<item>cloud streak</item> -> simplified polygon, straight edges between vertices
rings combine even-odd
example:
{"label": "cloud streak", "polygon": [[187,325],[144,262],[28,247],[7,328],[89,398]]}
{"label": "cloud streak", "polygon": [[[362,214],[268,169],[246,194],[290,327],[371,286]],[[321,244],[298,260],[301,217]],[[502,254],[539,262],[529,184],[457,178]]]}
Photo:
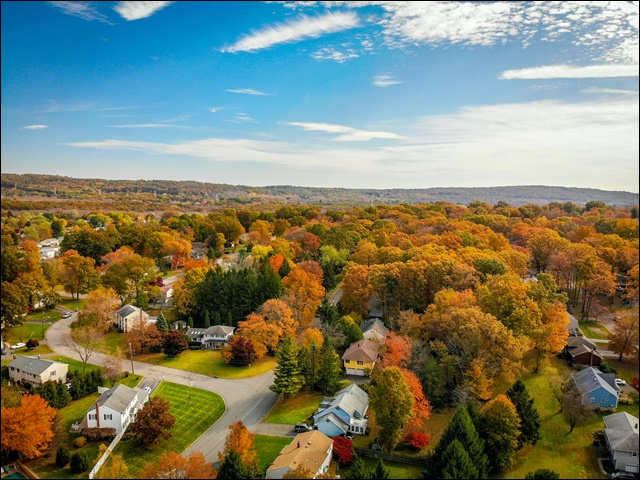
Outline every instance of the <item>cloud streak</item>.
{"label": "cloud streak", "polygon": [[337,12],[311,17],[303,15],[296,19],[285,23],[279,23],[269,26],[245,36],[232,45],[221,49],[222,52],[229,52],[233,53],[242,51],[249,52],[268,48],[278,44],[299,42],[306,39],[317,38],[324,35],[357,27],[361,24],[355,12]]}
{"label": "cloud streak", "polygon": [[374,77],[372,84],[377,87],[383,88],[388,87],[394,85],[404,83],[396,79],[392,75],[388,74],[384,74],[382,75],[378,75]]}
{"label": "cloud streak", "polygon": [[239,89],[226,89],[227,92],[242,94],[261,96],[271,96],[276,95],[271,93],[267,93],[253,89],[254,88],[241,88]]}
{"label": "cloud streak", "polygon": [[47,125],[37,124],[33,125],[30,125],[22,127],[21,130],[40,130],[49,128]]}
{"label": "cloud streak", "polygon": [[299,127],[309,131],[317,131],[329,133],[337,133],[341,134],[331,140],[334,141],[349,142],[354,141],[368,141],[372,139],[402,139],[403,137],[393,133],[378,131],[371,131],[361,130],[346,126],[324,123],[302,122],[283,122],[284,125]]}
{"label": "cloud streak", "polygon": [[640,74],[638,65],[609,64],[609,65],[576,66],[568,65],[554,65],[503,71],[498,78],[503,80],[520,79],[545,79],[568,78],[602,78],[625,77],[636,77]]}
{"label": "cloud streak", "polygon": [[51,1],[50,4],[66,15],[74,16],[89,21],[99,21],[99,22],[111,24],[105,15],[100,12],[93,6],[93,2],[85,1]]}
{"label": "cloud streak", "polygon": [[175,2],[171,1],[119,1],[113,8],[121,17],[128,21],[133,21],[149,17],[158,11],[163,9]]}

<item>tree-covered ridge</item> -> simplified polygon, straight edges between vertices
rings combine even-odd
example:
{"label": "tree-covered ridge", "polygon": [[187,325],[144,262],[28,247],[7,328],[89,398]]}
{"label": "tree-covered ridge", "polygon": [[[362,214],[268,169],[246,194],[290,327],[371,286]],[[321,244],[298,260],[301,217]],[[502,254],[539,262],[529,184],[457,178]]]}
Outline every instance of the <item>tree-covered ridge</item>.
{"label": "tree-covered ridge", "polygon": [[[191,211],[197,211],[220,204],[227,205],[260,205],[286,202],[331,205],[358,205],[436,202],[443,201],[458,204],[466,204],[476,201],[495,203],[503,200],[517,207],[529,203],[541,205],[553,202],[573,202],[583,206],[591,200],[597,199],[612,205],[632,206],[638,203],[638,194],[618,191],[606,191],[594,189],[545,186],[522,186],[466,188],[460,187],[413,189],[365,189],[323,188],[292,186],[276,186],[256,187],[191,181],[82,179],[51,175],[23,174],[2,174],[3,209],[15,210],[52,208],[62,200],[75,201],[71,208],[82,209],[100,208],[100,204],[108,203],[115,204],[117,209],[128,208],[136,211],[157,210],[172,202],[180,204],[183,209],[191,204]],[[22,197],[40,197],[33,204]]]}

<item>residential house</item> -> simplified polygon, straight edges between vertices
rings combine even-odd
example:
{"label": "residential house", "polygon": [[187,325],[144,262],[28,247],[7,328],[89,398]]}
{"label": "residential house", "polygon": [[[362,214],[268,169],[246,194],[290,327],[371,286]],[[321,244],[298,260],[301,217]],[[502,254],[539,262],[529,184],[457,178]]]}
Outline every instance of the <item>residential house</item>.
{"label": "residential house", "polygon": [[111,388],[101,394],[94,405],[91,406],[86,412],[87,428],[116,428],[116,435],[126,430],[130,423],[134,421],[137,413],[144,405],[148,399],[149,393],[137,387],[131,388],[121,384]]}
{"label": "residential house", "polygon": [[116,311],[116,318],[114,323],[119,330],[124,333],[128,333],[132,329],[141,327],[150,323],[150,318],[148,314],[141,309],[132,305],[125,305]]}
{"label": "residential house", "polygon": [[23,356],[17,356],[9,365],[9,377],[14,382],[29,383],[36,387],[48,381],[66,383],[66,379],[68,371],[68,364],[32,357]]}
{"label": "residential house", "polygon": [[371,319],[361,321],[360,326],[364,338],[375,342],[382,343],[387,334],[388,330],[382,321],[378,318],[369,318]]}
{"label": "residential house", "polygon": [[625,412],[621,412],[607,416],[603,418],[605,424],[604,437],[615,469],[633,473],[639,473],[639,461],[638,457],[639,453],[639,419]]}
{"label": "residential house", "polygon": [[314,430],[298,434],[294,439],[290,445],[285,446],[267,470],[266,475],[266,479],[282,479],[285,474],[292,471],[301,466],[308,470],[314,477],[327,472],[331,461],[333,448],[333,440],[319,431]]}
{"label": "residential house", "polygon": [[345,369],[347,375],[366,376],[373,370],[378,357],[378,351],[379,345],[367,339],[363,339],[353,343],[350,346],[345,352],[342,357]]}
{"label": "residential house", "polygon": [[567,343],[563,350],[565,356],[571,365],[579,365],[598,366],[602,361],[602,355],[597,350],[597,345],[591,341],[583,337],[573,337],[569,336],[566,340]]}
{"label": "residential house", "polygon": [[215,326],[211,326],[205,329],[203,328],[189,328],[186,333],[189,339],[189,341],[194,342],[196,341],[201,343],[203,349],[219,349],[228,344],[233,336],[235,328],[221,325],[217,325]]}
{"label": "residential house", "polygon": [[366,427],[368,422],[366,414],[369,406],[368,394],[354,383],[347,387],[338,391],[333,398],[325,398],[314,415],[314,426],[321,432],[328,436],[332,437],[346,433],[359,434],[365,434]]}
{"label": "residential house", "polygon": [[175,321],[170,324],[171,328],[171,329],[178,330],[186,330],[187,328],[187,322],[186,322],[182,320],[177,320],[179,321]]}
{"label": "residential house", "polygon": [[612,409],[616,409],[619,396],[620,389],[615,383],[615,375],[602,373],[598,368],[588,367],[572,375],[572,379],[583,397],[582,404],[592,408]]}

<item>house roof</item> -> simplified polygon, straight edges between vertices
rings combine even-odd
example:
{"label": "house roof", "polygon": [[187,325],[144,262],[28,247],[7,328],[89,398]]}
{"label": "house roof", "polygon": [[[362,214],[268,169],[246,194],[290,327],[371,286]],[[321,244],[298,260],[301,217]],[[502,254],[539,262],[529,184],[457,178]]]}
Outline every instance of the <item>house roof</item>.
{"label": "house roof", "polygon": [[[145,398],[147,394],[146,392],[138,388],[131,388],[121,384],[117,386],[113,387],[101,394],[97,401],[100,406],[106,406],[119,413],[124,413],[137,394],[139,398]],[[86,411],[88,412],[95,409],[95,403]]]}
{"label": "house roof", "polygon": [[370,340],[365,339],[352,343],[350,346],[345,352],[342,357],[343,361],[345,359],[359,361],[375,362],[377,360],[378,350],[378,345]]}
{"label": "house roof", "polygon": [[615,375],[611,374],[605,374],[596,368],[588,367],[583,370],[574,374],[573,379],[581,393],[585,394],[595,390],[598,388],[603,388],[611,394],[617,397],[619,394],[620,389],[615,383]]}
{"label": "house roof", "polygon": [[361,321],[360,326],[363,334],[369,333],[368,332],[372,331],[376,333],[382,337],[386,337],[388,330],[387,328],[381,320],[377,318],[373,318]]}
{"label": "house roof", "polygon": [[322,416],[323,412],[328,411],[334,407],[338,407],[347,413],[352,418],[356,418],[364,416],[367,410],[369,401],[367,393],[355,384],[352,384],[338,391],[330,402],[326,409],[318,413],[317,416]]}
{"label": "house roof", "polygon": [[593,355],[602,359],[602,355],[595,349],[589,347],[585,345],[581,345],[576,348],[573,348],[568,352],[572,358],[573,357],[587,353],[589,354],[593,353]]}
{"label": "house roof", "polygon": [[597,349],[597,345],[589,340],[583,337],[575,337],[571,336],[566,339],[567,345],[570,348],[576,348],[580,346],[587,346],[593,349]]}
{"label": "house roof", "polygon": [[270,471],[288,467],[292,470],[302,465],[311,472],[315,474],[326,460],[328,450],[332,446],[333,440],[316,430],[299,434],[295,437],[291,444],[285,446],[268,469]]}
{"label": "house roof", "polygon": [[122,317],[127,317],[133,313],[139,313],[140,309],[139,308],[132,305],[124,305],[124,306],[117,310],[116,313]]}
{"label": "house roof", "polygon": [[235,329],[234,327],[219,325],[214,325],[204,330],[202,333],[216,336],[225,336],[229,334],[233,334]]}
{"label": "house roof", "polygon": [[40,375],[53,365],[61,365],[67,367],[68,364],[25,356],[17,356],[8,366],[13,367],[30,374]]}
{"label": "house roof", "polygon": [[625,412],[621,412],[607,416],[603,418],[605,425],[605,433],[613,450],[629,452],[639,452],[639,439],[638,418]]}

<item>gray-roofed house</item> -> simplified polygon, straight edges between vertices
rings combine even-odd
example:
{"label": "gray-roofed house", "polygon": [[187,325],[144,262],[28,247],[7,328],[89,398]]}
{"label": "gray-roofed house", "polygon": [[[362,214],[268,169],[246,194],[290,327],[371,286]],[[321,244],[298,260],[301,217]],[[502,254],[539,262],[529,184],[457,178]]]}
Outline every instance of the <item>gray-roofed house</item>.
{"label": "gray-roofed house", "polygon": [[149,394],[144,390],[135,387],[131,388],[121,384],[111,388],[100,395],[96,402],[86,412],[87,428],[116,428],[116,435],[126,430],[130,423],[134,421],[137,413],[144,405],[148,399]]}
{"label": "gray-roofed house", "polygon": [[639,419],[625,412],[622,412],[603,417],[605,425],[604,433],[606,444],[611,456],[615,469],[637,474],[639,470]]}
{"label": "gray-roofed house", "polygon": [[575,384],[582,395],[582,404],[588,407],[594,408],[609,409],[614,410],[617,406],[620,389],[615,383],[615,375],[602,373],[598,368],[588,367],[574,374],[572,378]]}
{"label": "gray-roofed house", "polygon": [[190,342],[200,342],[203,349],[218,349],[228,344],[233,336],[235,328],[221,325],[216,325],[205,328],[189,328],[186,333]]}
{"label": "gray-roofed house", "polygon": [[387,328],[381,320],[377,318],[369,318],[371,319],[361,321],[360,326],[363,334],[363,338],[373,341],[382,342],[386,337],[388,330]]}
{"label": "gray-roofed house", "polygon": [[68,370],[68,364],[33,357],[23,356],[17,356],[9,365],[9,373],[10,379],[14,382],[30,383],[36,387],[50,380],[56,382],[66,383],[66,378]]}
{"label": "gray-roofed house", "polygon": [[131,305],[125,305],[117,310],[116,313],[115,325],[122,333],[127,333],[132,329],[139,328],[151,322],[148,314],[138,307]]}
{"label": "gray-roofed house", "polygon": [[369,405],[368,394],[354,383],[337,392],[333,398],[325,398],[314,415],[314,425],[321,432],[330,437],[332,437],[346,433],[359,434],[365,434],[368,421],[366,415]]}

